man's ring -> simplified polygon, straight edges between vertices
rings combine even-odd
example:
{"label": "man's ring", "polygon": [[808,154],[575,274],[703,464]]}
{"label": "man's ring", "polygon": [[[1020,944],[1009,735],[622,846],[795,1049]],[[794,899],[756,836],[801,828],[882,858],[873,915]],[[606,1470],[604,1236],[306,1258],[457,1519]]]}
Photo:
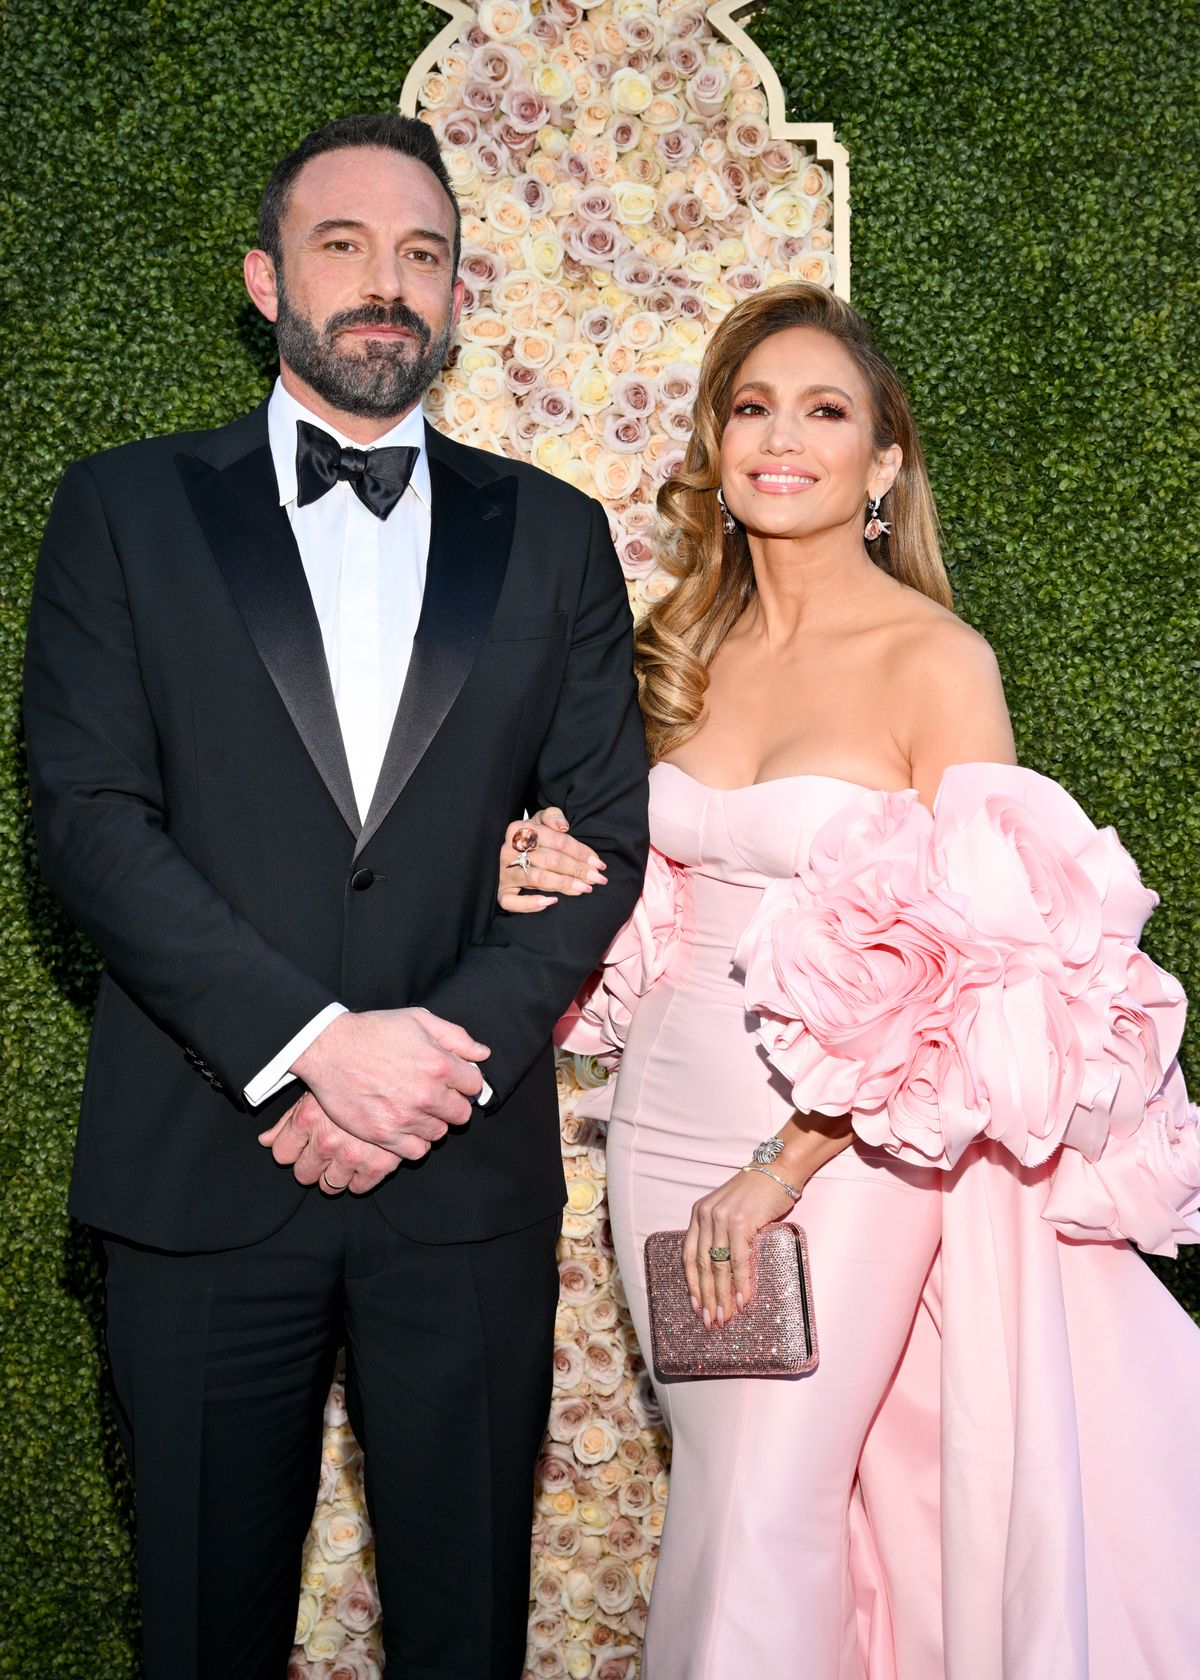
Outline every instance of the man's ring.
{"label": "man's ring", "polygon": [[342,1193],[348,1188],[348,1184],[337,1185],[328,1180],[325,1170],[323,1170],[320,1176],[322,1182],[330,1192],[337,1193]]}
{"label": "man's ring", "polygon": [[709,1248],[709,1259],[714,1263],[726,1263],[731,1261],[731,1251],[727,1245],[716,1245]]}

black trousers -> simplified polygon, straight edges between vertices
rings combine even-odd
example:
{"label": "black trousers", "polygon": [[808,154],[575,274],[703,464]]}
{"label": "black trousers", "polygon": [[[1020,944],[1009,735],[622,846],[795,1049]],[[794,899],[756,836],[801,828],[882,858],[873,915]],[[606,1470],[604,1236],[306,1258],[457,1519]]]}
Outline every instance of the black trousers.
{"label": "black trousers", "polygon": [[106,1238],[109,1348],[118,1411],[135,1475],[146,1680],[284,1680],[295,1625],[302,1549],[318,1485],[323,1406],[339,1345],[347,1347],[347,1408],[364,1456],[368,1505],[374,1531],[389,1680],[517,1680],[524,1665],[533,1473],[550,1401],[558,1217],[488,1241],[430,1246],[404,1238],[389,1226],[370,1197],[328,1199],[313,1189],[286,1226],[254,1246],[211,1254],[176,1255]]}

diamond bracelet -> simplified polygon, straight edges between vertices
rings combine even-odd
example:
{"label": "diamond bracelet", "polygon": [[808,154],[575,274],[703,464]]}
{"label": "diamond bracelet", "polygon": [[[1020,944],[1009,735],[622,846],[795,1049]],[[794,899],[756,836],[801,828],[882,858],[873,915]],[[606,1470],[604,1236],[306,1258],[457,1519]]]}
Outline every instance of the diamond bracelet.
{"label": "diamond bracelet", "polygon": [[770,1178],[786,1192],[794,1202],[799,1201],[802,1191],[788,1183],[764,1165],[756,1162],[752,1162],[739,1170],[744,1173],[754,1171]]}

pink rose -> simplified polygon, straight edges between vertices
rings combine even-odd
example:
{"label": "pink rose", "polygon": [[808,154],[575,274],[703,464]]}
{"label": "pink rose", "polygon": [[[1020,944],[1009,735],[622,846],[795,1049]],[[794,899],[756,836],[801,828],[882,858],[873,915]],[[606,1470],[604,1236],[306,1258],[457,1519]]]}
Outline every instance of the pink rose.
{"label": "pink rose", "polygon": [[623,1647],[604,1658],[593,1671],[591,1680],[632,1680],[635,1673],[635,1654],[632,1647]]}
{"label": "pink rose", "polygon": [[535,175],[521,174],[514,184],[514,191],[519,200],[527,206],[534,217],[545,215],[549,211],[551,204],[551,195],[549,187]]}
{"label": "pink rose", "polygon": [[724,70],[714,63],[700,69],[688,80],[687,91],[689,101],[697,111],[706,116],[714,116],[721,111],[729,86],[728,78]]}
{"label": "pink rose", "polygon": [[695,193],[681,190],[673,193],[667,198],[664,208],[669,223],[680,231],[686,233],[700,226],[706,215],[704,204]]}
{"label": "pink rose", "polygon": [[648,417],[653,411],[655,404],[655,392],[651,382],[636,374],[624,374],[614,382],[612,393],[614,406],[631,414]]}
{"label": "pink rose", "polygon": [[618,153],[624,154],[634,149],[640,140],[642,129],[640,119],[633,115],[622,115],[617,117],[610,130],[612,142]]}
{"label": "pink rose", "polygon": [[561,1391],[574,1389],[584,1377],[584,1351],[571,1343],[560,1342],[555,1345],[553,1360],[553,1379],[555,1388]]}
{"label": "pink rose", "polygon": [[636,294],[649,291],[658,283],[659,275],[657,265],[635,249],[622,252],[614,264],[614,278],[623,290]]}
{"label": "pink rose", "polygon": [[672,168],[676,168],[687,161],[696,152],[696,137],[686,124],[663,132],[658,135],[656,143],[659,154]]}
{"label": "pink rose", "polygon": [[606,343],[612,336],[615,322],[612,310],[605,306],[597,306],[588,310],[579,318],[577,330],[581,339],[588,343],[599,345]]}
{"label": "pink rose", "polygon": [[447,115],[441,120],[439,136],[445,146],[452,149],[467,148],[478,138],[478,122],[471,112],[458,110]]}
{"label": "pink rose", "polygon": [[496,140],[512,155],[518,158],[528,157],[536,142],[536,133],[522,130],[508,118],[504,118],[495,125],[493,132]]}
{"label": "pink rose", "polygon": [[604,185],[594,183],[589,185],[579,195],[577,205],[580,214],[586,221],[600,223],[610,222],[615,214],[616,202],[612,191]]}
{"label": "pink rose", "polygon": [[544,13],[532,19],[528,32],[531,38],[539,42],[547,54],[561,43],[563,36],[562,26],[553,18]]}
{"label": "pink rose", "polygon": [[545,97],[526,86],[513,86],[506,91],[501,102],[501,108],[511,125],[522,133],[536,136],[537,132],[549,122],[551,113],[550,103]]}
{"label": "pink rose", "polygon": [[514,49],[492,42],[485,37],[485,41],[472,53],[467,66],[468,75],[473,81],[494,84],[501,87],[506,86],[523,67],[521,55]]}
{"label": "pink rose", "polygon": [[381,1680],[382,1668],[377,1654],[367,1646],[348,1642],[331,1662],[328,1671],[328,1680]]}
{"label": "pink rose", "polygon": [[762,289],[764,283],[761,271],[752,265],[744,264],[728,270],[723,276],[724,283],[739,296],[750,295]]}
{"label": "pink rose", "polygon": [[525,395],[536,389],[541,376],[540,370],[512,358],[505,365],[504,371],[506,383],[517,395]]}
{"label": "pink rose", "polygon": [[530,1645],[537,1651],[549,1650],[562,1643],[567,1631],[567,1621],[561,1610],[551,1611],[544,1610],[540,1613],[532,1616],[528,1624],[527,1635]]}
{"label": "pink rose", "polygon": [[[568,1452],[547,1449],[537,1463],[536,1481],[539,1488],[548,1493],[558,1492],[572,1487],[575,1477],[575,1469]],[[553,1403],[552,1414],[557,1421],[550,1437],[560,1447],[568,1442],[588,1413],[587,1401],[582,1398]]]}
{"label": "pink rose", "polygon": [[730,123],[727,133],[727,143],[731,152],[743,158],[752,158],[758,156],[766,146],[770,137],[767,125],[760,118],[748,115],[735,117]]}
{"label": "pink rose", "polygon": [[797,167],[795,149],[786,139],[769,140],[759,153],[759,165],[772,180],[782,180],[791,177]]}
{"label": "pink rose", "polygon": [[649,1543],[641,1525],[624,1516],[619,1516],[610,1527],[607,1534],[609,1547],[615,1555],[626,1561],[630,1561],[644,1556],[649,1549]]}
{"label": "pink rose", "polygon": [[336,1603],[336,1615],[339,1622],[351,1633],[363,1634],[369,1631],[380,1620],[381,1608],[377,1592],[373,1580],[356,1569],[346,1581]]}
{"label": "pink rose", "polygon": [[489,178],[494,178],[506,170],[506,155],[499,145],[489,138],[481,137],[470,150],[481,173]]}
{"label": "pink rose", "polygon": [[460,269],[462,276],[481,289],[491,287],[504,277],[507,265],[499,254],[478,246],[464,246],[461,257]]}
{"label": "pink rose", "polygon": [[693,77],[704,65],[704,56],[702,50],[691,41],[676,39],[669,43],[667,50],[667,59],[679,75],[686,77]]}
{"label": "pink rose", "polygon": [[634,532],[624,535],[616,546],[623,573],[626,577],[635,579],[648,576],[658,563],[655,549],[643,533]]}
{"label": "pink rose", "polygon": [[679,72],[669,63],[658,63],[651,72],[651,80],[654,91],[659,94],[668,93],[678,86],[680,78]]}
{"label": "pink rose", "polygon": [[718,170],[719,177],[733,199],[740,200],[748,196],[750,188],[750,176],[746,167],[734,158],[727,158],[720,163]]}
{"label": "pink rose", "polygon": [[559,388],[547,386],[535,392],[529,400],[526,411],[541,431],[561,435],[569,433],[577,425],[579,416],[578,407],[570,393]]}
{"label": "pink rose", "polygon": [[665,404],[674,405],[693,402],[698,386],[698,370],[690,363],[673,363],[662,369],[658,377],[658,387],[660,398]]}
{"label": "pink rose", "polygon": [[497,109],[500,99],[500,90],[486,82],[472,81],[464,84],[460,93],[463,104],[471,112],[489,115]]}
{"label": "pink rose", "polygon": [[578,1260],[569,1260],[560,1263],[560,1294],[565,1301],[576,1304],[589,1298],[594,1291],[596,1280],[588,1267]]}

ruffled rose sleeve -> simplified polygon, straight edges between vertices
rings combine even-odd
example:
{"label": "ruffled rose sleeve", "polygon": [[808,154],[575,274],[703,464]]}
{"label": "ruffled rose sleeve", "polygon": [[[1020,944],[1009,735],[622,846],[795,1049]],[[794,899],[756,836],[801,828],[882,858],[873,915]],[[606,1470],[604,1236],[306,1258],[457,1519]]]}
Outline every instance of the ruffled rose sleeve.
{"label": "ruffled rose sleeve", "polygon": [[614,938],[603,959],[558,1024],[553,1038],[559,1047],[578,1054],[594,1056],[611,1069],[615,1066],[623,1049],[634,1007],[666,970],[680,942],[685,908],[686,876],[682,869],[652,846],[642,893],[630,918]]}
{"label": "ruffled rose sleeve", "polygon": [[795,879],[771,884],[738,948],[749,1006],[759,1017],[759,1035],[773,1064],[789,1079],[797,1108],[826,1115],[848,1113],[861,1138],[915,1163],[952,1168],[975,1139],[993,1138],[1029,1168],[1053,1161],[1044,1213],[1065,1233],[1078,1237],[1131,1239],[1150,1252],[1173,1253],[1179,1240],[1200,1240],[1200,1126],[1175,1062],[1187,1004],[1180,986],[1137,947],[1142,928],[1156,902],[1112,830],[1098,830],[1062,787],[1027,770],[999,765],[963,765],[947,770],[932,817],[911,794],[864,795],[824,825]]}

